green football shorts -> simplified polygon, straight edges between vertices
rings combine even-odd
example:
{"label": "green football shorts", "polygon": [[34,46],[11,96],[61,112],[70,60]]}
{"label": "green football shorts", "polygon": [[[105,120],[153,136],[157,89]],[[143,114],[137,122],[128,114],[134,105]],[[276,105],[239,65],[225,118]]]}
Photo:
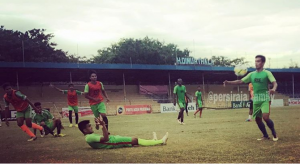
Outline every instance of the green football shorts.
{"label": "green football shorts", "polygon": [[69,111],[73,111],[73,109],[75,113],[78,113],[78,106],[68,106]]}
{"label": "green football shorts", "polygon": [[30,105],[24,110],[22,111],[17,111],[16,114],[16,118],[22,118],[20,117],[27,118],[32,118],[32,109]]}
{"label": "green football shorts", "polygon": [[102,113],[106,114],[106,107],[104,103],[105,102],[101,102],[101,103],[93,105],[91,105],[91,108],[93,113],[96,118],[98,118],[101,112]]}
{"label": "green football shorts", "polygon": [[263,102],[254,102],[253,105],[253,118],[260,117],[258,118],[262,118],[262,114],[265,113],[270,113],[270,101],[265,101]]}

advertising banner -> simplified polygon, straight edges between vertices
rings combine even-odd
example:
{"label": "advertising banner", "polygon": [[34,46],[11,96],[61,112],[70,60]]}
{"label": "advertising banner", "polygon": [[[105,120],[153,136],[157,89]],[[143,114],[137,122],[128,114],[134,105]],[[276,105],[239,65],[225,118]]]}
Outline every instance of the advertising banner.
{"label": "advertising banner", "polygon": [[[160,109],[161,113],[168,113],[179,112],[179,107],[177,104],[175,107],[173,103],[162,103],[164,104],[160,104]],[[196,103],[188,103],[187,110],[188,108],[188,112],[196,111]]]}
{"label": "advertising banner", "polygon": [[300,98],[290,98],[289,101],[289,106],[300,105]]}
{"label": "advertising banner", "polygon": [[117,114],[120,115],[129,115],[142,114],[146,114],[151,113],[152,109],[151,110],[151,105],[125,105],[123,106],[117,106]]}
{"label": "advertising banner", "polygon": [[[79,117],[87,116],[92,115],[93,117],[93,113],[90,107],[78,107],[78,113]],[[65,117],[69,117],[69,109],[67,108],[62,108],[62,115],[63,119]],[[73,110],[72,115],[72,117],[75,117],[75,113]]]}
{"label": "advertising banner", "polygon": [[245,108],[250,108],[250,101],[231,101],[231,103],[232,109]]}

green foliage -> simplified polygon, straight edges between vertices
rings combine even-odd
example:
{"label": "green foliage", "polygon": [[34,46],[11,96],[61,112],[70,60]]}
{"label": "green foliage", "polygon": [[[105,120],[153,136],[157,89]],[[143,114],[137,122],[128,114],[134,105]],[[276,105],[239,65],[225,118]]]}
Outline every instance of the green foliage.
{"label": "green foliage", "polygon": [[223,56],[212,56],[212,60],[214,60],[214,65],[217,66],[233,67],[240,64],[247,64],[248,62],[247,60],[246,62],[244,57],[233,59],[232,60],[227,57]]}
{"label": "green foliage", "polygon": [[74,55],[70,55],[66,52],[60,49],[55,49],[56,43],[50,41],[55,36],[52,34],[45,34],[46,30],[44,29],[35,29],[29,30],[24,33],[18,31],[8,30],[1,26],[0,29],[0,61],[13,62],[19,62],[23,61],[23,44],[24,46],[24,56],[25,62],[77,62],[83,59],[87,59],[84,57],[78,57]]}
{"label": "green foliage", "polygon": [[292,60],[291,61],[291,62],[288,68],[299,68],[298,63],[297,63]]}
{"label": "green foliage", "polygon": [[166,44],[163,42],[146,37],[142,39],[138,39],[128,38],[122,39],[117,43],[111,45],[110,47],[101,49],[98,50],[98,55],[94,57],[94,63],[125,63],[130,64],[128,63],[139,64],[146,64],[169,65],[173,65],[176,61],[176,57],[188,57],[190,52],[188,49],[181,50],[177,48],[177,45],[173,44]]}

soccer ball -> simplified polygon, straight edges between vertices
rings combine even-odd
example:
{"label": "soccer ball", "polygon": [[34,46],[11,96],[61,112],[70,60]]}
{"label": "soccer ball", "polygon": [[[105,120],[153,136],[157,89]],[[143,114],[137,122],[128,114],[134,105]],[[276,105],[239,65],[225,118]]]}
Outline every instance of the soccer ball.
{"label": "soccer ball", "polygon": [[234,72],[236,76],[244,76],[247,72],[247,66],[243,65],[237,65],[239,66],[235,66],[234,71]]}

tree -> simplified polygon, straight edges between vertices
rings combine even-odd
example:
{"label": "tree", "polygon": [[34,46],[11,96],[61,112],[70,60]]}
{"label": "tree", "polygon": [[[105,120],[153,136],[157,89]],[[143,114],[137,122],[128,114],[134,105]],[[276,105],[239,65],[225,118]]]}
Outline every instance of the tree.
{"label": "tree", "polygon": [[299,68],[298,63],[294,62],[291,58],[291,62],[288,68]]}
{"label": "tree", "polygon": [[24,58],[25,62],[73,62],[84,61],[85,57],[79,57],[72,55],[68,55],[68,52],[64,52],[63,50],[59,49],[55,49],[56,43],[49,41],[55,36],[52,34],[45,34],[46,30],[44,29],[35,29],[29,30],[24,33],[18,31],[8,30],[1,26],[0,29],[0,61],[15,62],[19,62],[23,61],[23,46],[24,48]]}
{"label": "tree", "polygon": [[190,52],[188,49],[181,50],[177,48],[177,45],[173,44],[166,44],[163,42],[146,37],[141,39],[126,38],[122,39],[117,43],[112,44],[110,47],[101,49],[98,50],[98,55],[93,57],[94,63],[127,63],[142,64],[173,65],[176,61],[176,57],[188,57]]}
{"label": "tree", "polygon": [[247,60],[246,62],[244,57],[233,59],[232,60],[227,57],[223,56],[212,56],[212,60],[214,61],[214,65],[217,66],[233,67],[237,65],[243,64],[247,64],[248,62]]}

